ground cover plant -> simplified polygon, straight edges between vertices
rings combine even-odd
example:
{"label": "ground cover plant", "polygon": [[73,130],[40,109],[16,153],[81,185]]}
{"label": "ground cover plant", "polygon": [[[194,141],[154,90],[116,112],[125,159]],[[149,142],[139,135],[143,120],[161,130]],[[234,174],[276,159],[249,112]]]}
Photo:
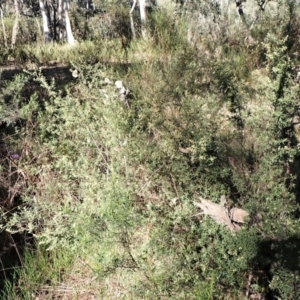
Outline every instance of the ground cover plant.
{"label": "ground cover plant", "polygon": [[[9,58],[17,74],[9,78],[7,66],[3,68],[0,88],[1,168],[1,257],[2,271],[0,279],[1,299],[299,299],[299,109],[299,3],[287,1],[249,1],[256,9],[249,9],[248,3],[198,2],[169,3],[166,7],[147,7],[147,22],[138,19],[140,11],[134,10],[134,32],[129,11],[132,6],[111,1],[87,19],[82,18],[82,10],[69,12],[74,35],[79,42],[72,46],[52,43],[32,39],[24,33],[24,45],[3,49],[3,57]],[[201,197],[218,204],[225,197],[227,201],[224,210],[244,209],[250,216],[232,226],[232,231],[222,224],[222,220],[203,214],[195,204]],[[78,24],[94,22],[101,20],[99,27],[86,27],[84,33]],[[7,31],[12,20],[8,17],[3,19]],[[55,66],[54,73],[45,71]]]}

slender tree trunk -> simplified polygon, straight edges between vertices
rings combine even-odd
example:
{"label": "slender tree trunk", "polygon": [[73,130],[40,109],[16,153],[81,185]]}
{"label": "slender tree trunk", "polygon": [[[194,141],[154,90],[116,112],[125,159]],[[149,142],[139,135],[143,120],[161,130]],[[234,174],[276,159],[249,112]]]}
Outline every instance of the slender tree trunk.
{"label": "slender tree trunk", "polygon": [[140,13],[141,25],[141,30],[142,36],[145,40],[147,38],[146,25],[146,0],[139,0]]}
{"label": "slender tree trunk", "polygon": [[136,38],[136,34],[135,30],[134,23],[132,15],[133,12],[137,2],[137,0],[134,0],[133,3],[132,7],[129,14],[130,14],[130,22],[131,26],[132,36],[135,41]]}
{"label": "slender tree trunk", "polygon": [[0,8],[1,22],[2,24],[3,34],[5,46],[7,48],[8,46],[7,41],[6,30],[3,18],[3,12],[2,8]]}
{"label": "slender tree trunk", "polygon": [[90,1],[88,0],[86,0],[86,16],[87,20],[89,16],[90,5]]}
{"label": "slender tree trunk", "polygon": [[52,1],[50,0],[43,0],[46,1],[46,7],[45,5],[46,12],[45,10],[48,20],[48,26],[50,38],[52,41],[54,38],[54,31],[55,27],[54,18],[54,6]]}
{"label": "slender tree trunk", "polygon": [[19,16],[20,14],[19,9],[18,0],[14,0],[15,17],[15,19],[12,32],[12,36],[11,47],[12,49],[15,48],[19,26]]}
{"label": "slender tree trunk", "polygon": [[65,40],[65,28],[64,13],[63,8],[64,10],[63,3],[64,5],[64,0],[59,0],[58,3],[58,15],[57,13],[58,21],[58,32],[59,30],[58,37],[59,41],[62,42]]}
{"label": "slender tree trunk", "polygon": [[51,7],[52,11],[52,22],[53,26],[52,33],[54,42],[55,41],[59,41],[59,33],[58,35],[59,26],[58,13],[57,15],[58,9],[58,7],[54,5],[50,5],[53,7]]}
{"label": "slender tree trunk", "polygon": [[85,0],[86,2],[86,16],[84,32],[84,37],[86,40],[87,36],[88,32],[89,34],[89,20],[91,16],[91,14],[92,16],[95,10],[95,6],[93,1],[91,0]]}
{"label": "slender tree trunk", "polygon": [[46,5],[44,1],[45,0],[39,0],[39,4],[41,12],[42,18],[43,30],[44,40],[47,44],[48,43],[51,41],[51,35],[49,27],[49,21],[48,16],[46,10],[47,3]]}
{"label": "slender tree trunk", "polygon": [[67,40],[67,42],[71,45],[75,44],[75,40],[72,32],[71,25],[68,12],[69,9],[69,5],[68,0],[63,0],[64,6],[65,24]]}

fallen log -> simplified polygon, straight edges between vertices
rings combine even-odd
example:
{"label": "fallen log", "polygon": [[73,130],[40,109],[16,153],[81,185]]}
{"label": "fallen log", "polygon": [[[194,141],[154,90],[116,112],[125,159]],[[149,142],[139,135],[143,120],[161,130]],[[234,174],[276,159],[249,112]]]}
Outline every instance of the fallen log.
{"label": "fallen log", "polygon": [[199,197],[202,202],[194,202],[194,205],[200,208],[204,212],[200,213],[210,216],[213,219],[219,224],[225,225],[231,231],[235,232],[241,229],[241,225],[245,222],[244,220],[249,214],[248,212],[240,208],[232,207],[234,208],[228,208],[227,203],[225,196],[222,196],[221,199],[220,204],[215,203],[209,200]]}

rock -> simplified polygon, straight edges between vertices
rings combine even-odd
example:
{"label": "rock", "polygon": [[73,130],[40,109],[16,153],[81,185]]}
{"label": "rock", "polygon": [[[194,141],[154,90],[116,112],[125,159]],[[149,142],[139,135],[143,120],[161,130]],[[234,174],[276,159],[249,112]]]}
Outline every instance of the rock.
{"label": "rock", "polygon": [[79,73],[77,69],[76,69],[72,71],[72,75],[75,79],[76,78],[79,76]]}
{"label": "rock", "polygon": [[104,79],[104,83],[107,84],[111,84],[112,83],[107,77]]}
{"label": "rock", "polygon": [[119,93],[120,101],[126,103],[128,107],[129,106],[127,96],[129,95],[130,91],[129,89],[125,88],[125,86],[124,86],[122,81],[119,80],[115,82],[115,85],[118,90],[119,88]]}
{"label": "rock", "polygon": [[124,87],[123,84],[123,82],[119,80],[115,82],[115,84],[116,88],[121,89]]}

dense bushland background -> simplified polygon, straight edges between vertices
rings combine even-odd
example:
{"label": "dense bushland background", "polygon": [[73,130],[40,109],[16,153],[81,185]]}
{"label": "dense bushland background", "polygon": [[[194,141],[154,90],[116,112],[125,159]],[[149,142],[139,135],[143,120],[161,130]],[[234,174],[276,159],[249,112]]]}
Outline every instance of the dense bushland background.
{"label": "dense bushland background", "polygon": [[[0,139],[1,171],[0,175],[1,227],[1,299],[300,299],[299,259],[300,247],[299,230],[300,146],[300,67],[300,4],[291,0],[263,1],[172,1],[147,7],[147,38],[141,38],[138,9],[133,12],[136,34],[135,40],[130,25],[130,1],[95,1],[95,10],[86,18],[83,2],[71,3],[70,17],[77,44],[73,46],[43,42],[39,13],[20,16],[20,29],[15,47],[11,49],[9,40],[14,16],[9,5],[2,7],[4,14],[0,31],[2,72],[0,87]],[[250,215],[240,231],[234,233],[201,213],[193,203],[200,196],[218,203],[222,195],[226,196],[229,206],[244,208]],[[115,81],[122,81],[126,91],[121,95]]]}

